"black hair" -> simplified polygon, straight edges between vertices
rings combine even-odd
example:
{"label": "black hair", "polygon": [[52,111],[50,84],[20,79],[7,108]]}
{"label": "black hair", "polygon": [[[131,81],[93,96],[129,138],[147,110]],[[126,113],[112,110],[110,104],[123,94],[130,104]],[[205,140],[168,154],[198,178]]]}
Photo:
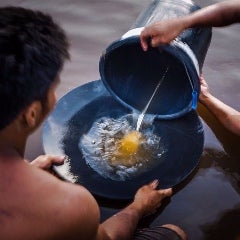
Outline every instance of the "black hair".
{"label": "black hair", "polygon": [[18,7],[2,7],[0,10],[0,131],[14,120],[20,112],[34,101],[38,100],[42,101],[46,96],[47,92],[61,70],[65,60],[69,58],[68,48],[69,46],[67,38],[62,28],[53,21],[52,17],[42,12]]}

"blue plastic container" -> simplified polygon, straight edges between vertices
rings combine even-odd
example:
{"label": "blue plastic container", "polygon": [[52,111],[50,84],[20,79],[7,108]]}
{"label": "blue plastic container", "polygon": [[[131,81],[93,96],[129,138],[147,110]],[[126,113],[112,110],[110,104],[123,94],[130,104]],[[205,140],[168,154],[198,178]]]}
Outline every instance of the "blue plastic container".
{"label": "blue plastic container", "polygon": [[156,21],[173,18],[188,14],[200,8],[191,1],[187,0],[176,0],[172,1],[166,0],[158,0],[152,2],[146,10],[140,15],[131,29],[118,40],[114,42],[109,46],[100,58],[99,67],[101,78],[105,86],[108,90],[120,103],[133,110],[137,110],[142,112],[160,81],[166,72],[166,75],[151,102],[146,113],[156,115],[157,118],[164,119],[173,119],[184,115],[197,107],[198,96],[200,88],[199,83],[199,77],[210,42],[212,33],[210,28],[205,28],[201,29],[197,28],[185,30],[179,37],[168,45],[161,46],[157,48],[151,48],[146,52],[143,51],[140,44],[139,35],[144,27]]}

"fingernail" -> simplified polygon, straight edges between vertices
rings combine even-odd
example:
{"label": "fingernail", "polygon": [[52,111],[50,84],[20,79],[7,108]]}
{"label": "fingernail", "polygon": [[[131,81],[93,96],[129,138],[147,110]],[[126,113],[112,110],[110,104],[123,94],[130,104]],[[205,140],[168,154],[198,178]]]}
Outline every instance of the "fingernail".
{"label": "fingernail", "polygon": [[61,161],[62,159],[62,161],[66,159],[66,156],[64,155],[60,156],[59,157]]}
{"label": "fingernail", "polygon": [[159,183],[159,180],[157,179],[155,179],[152,183],[153,186],[157,187]]}

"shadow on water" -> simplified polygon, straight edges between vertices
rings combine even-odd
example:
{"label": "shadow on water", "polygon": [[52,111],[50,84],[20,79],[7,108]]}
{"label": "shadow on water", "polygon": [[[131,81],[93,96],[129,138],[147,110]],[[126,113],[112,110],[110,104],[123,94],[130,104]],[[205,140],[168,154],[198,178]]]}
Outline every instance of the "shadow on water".
{"label": "shadow on water", "polygon": [[220,215],[218,220],[212,223],[206,224],[201,227],[203,231],[205,234],[205,240],[239,240],[240,238],[240,230],[239,226],[240,220],[240,204],[238,204],[235,208],[224,212],[224,213]]}
{"label": "shadow on water", "polygon": [[204,151],[201,163],[201,168],[208,168],[213,167],[220,171],[231,184],[234,189],[240,194],[240,159],[236,157],[232,157],[227,154],[223,152],[221,152],[215,149],[210,149],[206,148]]}

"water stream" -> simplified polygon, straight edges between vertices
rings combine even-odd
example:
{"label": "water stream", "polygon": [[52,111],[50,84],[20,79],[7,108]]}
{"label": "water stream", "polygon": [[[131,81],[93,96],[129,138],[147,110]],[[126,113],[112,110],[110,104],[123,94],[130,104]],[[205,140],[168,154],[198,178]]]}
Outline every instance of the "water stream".
{"label": "water stream", "polygon": [[154,91],[147,104],[141,113],[138,118],[137,123],[136,131],[139,131],[144,117],[149,106],[151,104],[152,100],[154,97],[157,91],[165,78],[167,73],[169,69],[169,67],[167,67],[165,72],[164,73],[162,77],[158,83]]}

